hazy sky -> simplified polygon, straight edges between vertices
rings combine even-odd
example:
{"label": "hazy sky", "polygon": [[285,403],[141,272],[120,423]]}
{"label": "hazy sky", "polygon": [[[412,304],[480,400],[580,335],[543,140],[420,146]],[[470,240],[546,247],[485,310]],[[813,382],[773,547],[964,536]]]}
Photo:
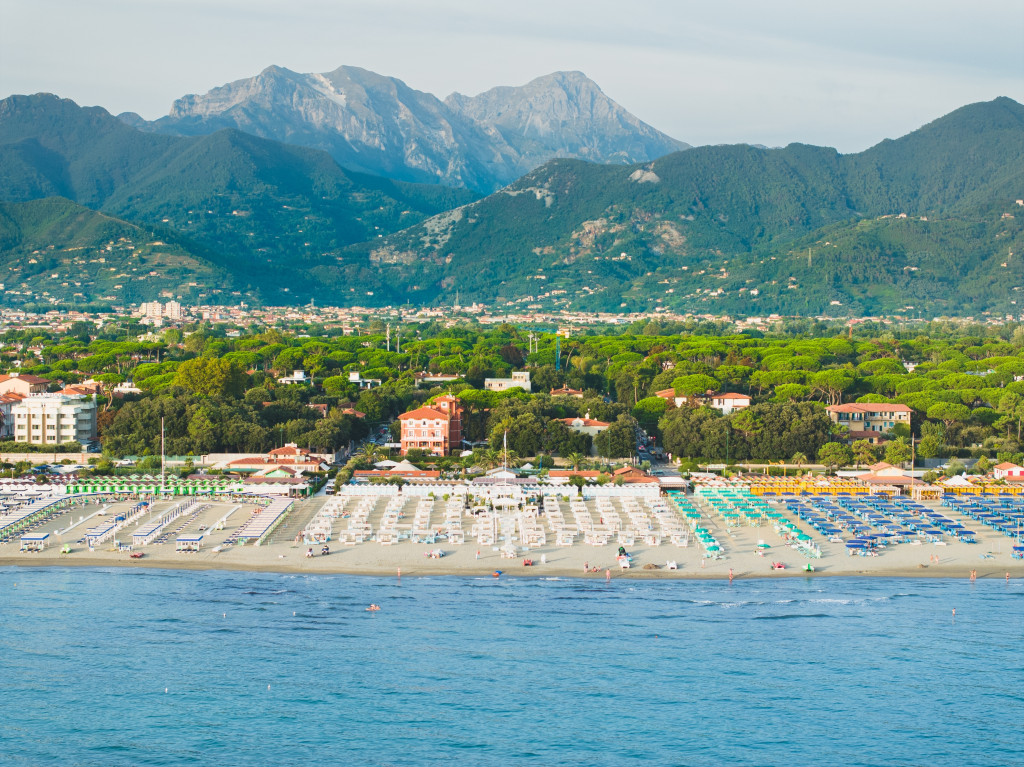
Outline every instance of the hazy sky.
{"label": "hazy sky", "polygon": [[797,140],[857,152],[885,138],[895,138],[962,105],[1005,95],[1024,102],[1024,0],[847,0],[627,0],[362,0],[0,0],[0,96],[47,91],[114,112],[135,111],[150,119],[166,114],[175,98],[256,74],[271,63],[302,72],[325,72],[344,64],[367,68],[443,98],[453,90],[472,95],[496,85],[516,85],[555,70],[582,70],[624,107],[662,131],[693,144],[745,142],[781,145]]}

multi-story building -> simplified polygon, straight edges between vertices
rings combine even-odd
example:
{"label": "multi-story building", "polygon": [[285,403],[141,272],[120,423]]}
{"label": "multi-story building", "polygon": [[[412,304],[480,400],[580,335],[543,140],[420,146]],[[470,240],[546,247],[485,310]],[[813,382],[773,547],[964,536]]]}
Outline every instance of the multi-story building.
{"label": "multi-story building", "polygon": [[141,317],[144,324],[162,325],[164,320],[179,321],[183,319],[184,313],[182,305],[178,302],[172,300],[163,306],[159,301],[147,302],[141,303],[136,313]]}
{"label": "multi-story building", "polygon": [[60,394],[40,394],[27,397],[11,407],[11,412],[14,423],[14,441],[35,444],[61,444],[69,442],[87,442],[95,439],[97,434],[97,409],[95,397]]}
{"label": "multi-story building", "polygon": [[530,373],[527,371],[513,371],[510,378],[485,378],[485,390],[496,391],[503,391],[514,388],[520,388],[528,392],[532,392],[532,386],[530,378]]}
{"label": "multi-story building", "polygon": [[906,405],[891,403],[849,403],[840,405],[833,405],[826,408],[826,412],[834,423],[847,427],[849,441],[865,439],[872,443],[883,441],[882,435],[889,432],[898,424],[906,424],[909,428],[912,409]]}
{"label": "multi-story building", "polygon": [[462,439],[462,423],[463,407],[457,398],[450,396],[444,396],[436,399],[430,406],[422,407],[398,416],[401,423],[401,454],[406,455],[410,449],[421,449],[436,455],[450,455],[452,451],[460,446]]}

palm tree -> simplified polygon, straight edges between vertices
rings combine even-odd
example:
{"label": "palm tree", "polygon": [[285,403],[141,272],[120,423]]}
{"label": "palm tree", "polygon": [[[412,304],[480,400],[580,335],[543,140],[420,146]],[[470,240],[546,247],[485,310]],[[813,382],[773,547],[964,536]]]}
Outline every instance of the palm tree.
{"label": "palm tree", "polygon": [[806,455],[801,452],[797,452],[791,457],[790,462],[796,465],[799,471],[802,466],[806,464],[808,460]]}
{"label": "palm tree", "polygon": [[513,450],[504,447],[499,453],[503,465],[507,467],[515,467],[520,461],[518,454]]}
{"label": "palm tree", "polygon": [[358,460],[363,464],[368,465],[372,465],[381,459],[383,454],[380,447],[371,443],[367,443],[362,447],[357,455]]}
{"label": "palm tree", "polygon": [[572,470],[577,471],[579,470],[586,460],[585,456],[577,452],[573,452],[568,454],[564,457],[567,464]]}
{"label": "palm tree", "polygon": [[480,458],[482,464],[489,469],[499,467],[502,463],[502,452],[491,448],[489,448],[483,452]]}

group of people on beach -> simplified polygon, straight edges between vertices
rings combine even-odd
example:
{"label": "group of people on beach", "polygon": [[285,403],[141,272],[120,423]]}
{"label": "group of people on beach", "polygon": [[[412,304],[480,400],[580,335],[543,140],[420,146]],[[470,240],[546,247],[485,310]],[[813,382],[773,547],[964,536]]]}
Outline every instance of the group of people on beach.
{"label": "group of people on beach", "polygon": [[[325,544],[322,548],[320,552],[321,556],[325,556],[329,555],[330,551],[329,546]],[[306,558],[311,558],[315,556],[314,551],[312,547],[307,549]]]}

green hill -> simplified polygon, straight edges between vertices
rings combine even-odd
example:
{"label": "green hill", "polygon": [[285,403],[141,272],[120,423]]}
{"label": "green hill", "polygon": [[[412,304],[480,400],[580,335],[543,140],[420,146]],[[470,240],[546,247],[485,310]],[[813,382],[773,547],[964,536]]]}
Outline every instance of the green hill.
{"label": "green hill", "polygon": [[[892,313],[914,304],[916,312],[1010,311],[1019,282],[1012,267],[999,267],[1008,252],[1021,250],[1019,219],[1024,213],[1014,202],[1024,196],[1024,107],[1006,98],[962,108],[897,141],[888,141],[859,154],[843,156],[833,150],[801,145],[772,150],[745,146],[702,147],[671,155],[642,166],[611,167],[564,161],[550,163],[495,194],[369,245],[354,246],[372,263],[388,264],[392,281],[425,298],[440,291],[460,290],[463,298],[608,310],[673,308],[734,313]],[[806,267],[806,248],[828,248]]]}
{"label": "green hill", "polygon": [[[82,109],[72,102],[43,94],[35,96],[18,96],[0,101],[0,197],[9,201],[24,201],[58,195],[131,222],[172,231],[202,250],[208,259],[232,275],[238,289],[256,291],[264,300],[289,303],[292,293],[307,301],[320,287],[306,270],[322,263],[336,264],[343,247],[406,227],[424,218],[475,198],[471,192],[434,186],[410,184],[344,171],[325,152],[289,146],[230,130],[192,139],[139,132],[98,108]],[[355,280],[351,292],[365,293],[364,280]]]}
{"label": "green hill", "polygon": [[204,297],[213,297],[211,289],[226,295],[232,288],[232,276],[209,262],[171,234],[136,225],[89,209],[61,197],[19,203],[0,203],[0,281],[8,293],[24,300],[55,301],[80,304],[106,300],[140,301],[166,293],[197,301]]}

